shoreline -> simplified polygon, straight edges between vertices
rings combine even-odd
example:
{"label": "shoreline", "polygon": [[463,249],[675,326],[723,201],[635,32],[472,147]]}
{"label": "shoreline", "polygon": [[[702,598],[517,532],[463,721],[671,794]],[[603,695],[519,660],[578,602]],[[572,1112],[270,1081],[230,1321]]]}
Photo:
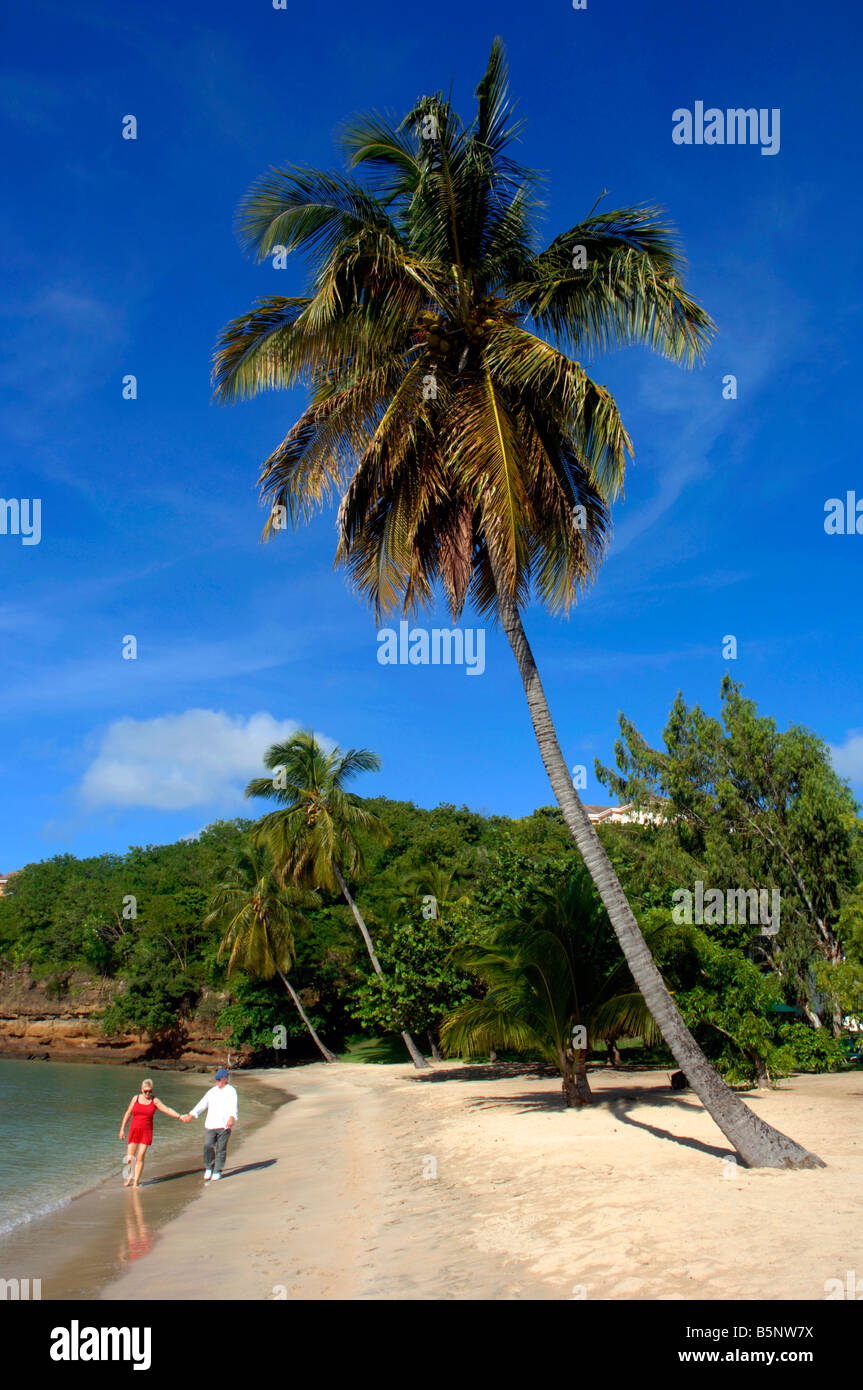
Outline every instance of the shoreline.
{"label": "shoreline", "polygon": [[[195,1158],[174,1152],[161,1156],[157,1148],[148,1156],[144,1179],[139,1189],[124,1188],[117,1175],[100,1179],[48,1211],[21,1221],[0,1238],[0,1257],[3,1278],[41,1280],[41,1300],[93,1299],[125,1269],[149,1254],[164,1229],[193,1201],[201,1185],[201,1144],[195,1143]],[[229,1148],[229,1159],[234,1160],[246,1141],[269,1122],[275,1110],[293,1099],[287,1091],[279,1095],[244,1068],[244,1079],[254,1084],[245,1094],[256,1103],[250,1119],[242,1120],[242,1129]]]}
{"label": "shoreline", "polygon": [[[205,1054],[191,1049],[175,1058],[169,1056],[159,1057],[146,1056],[147,1048],[142,1046],[136,1053],[129,1049],[126,1055],[106,1056],[97,1049],[69,1049],[37,1048],[29,1050],[6,1046],[0,1040],[0,1061],[94,1065],[131,1069],[135,1068],[184,1072],[208,1073],[221,1065],[229,1066],[236,1073],[246,1073],[262,1069],[248,1063],[242,1054],[229,1063],[224,1061],[222,1053]],[[296,1065],[306,1065],[302,1060]]]}

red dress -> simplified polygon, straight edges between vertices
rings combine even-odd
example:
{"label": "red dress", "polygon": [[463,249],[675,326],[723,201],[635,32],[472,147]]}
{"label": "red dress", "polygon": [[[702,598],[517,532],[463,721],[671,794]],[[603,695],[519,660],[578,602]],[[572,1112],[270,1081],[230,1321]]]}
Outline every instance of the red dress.
{"label": "red dress", "polygon": [[127,1143],[151,1145],[153,1138],[153,1119],[155,1111],[155,1100],[145,1105],[136,1097],[133,1109]]}

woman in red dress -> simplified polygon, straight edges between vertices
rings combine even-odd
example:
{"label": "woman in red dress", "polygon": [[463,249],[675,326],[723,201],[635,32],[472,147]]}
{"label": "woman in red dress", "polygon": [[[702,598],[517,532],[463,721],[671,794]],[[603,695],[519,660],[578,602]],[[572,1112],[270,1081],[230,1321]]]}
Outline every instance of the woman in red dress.
{"label": "woman in red dress", "polygon": [[140,1093],[131,1099],[120,1128],[119,1137],[123,1141],[127,1122],[131,1116],[126,1156],[124,1164],[124,1186],[139,1186],[147,1149],[152,1144],[154,1114],[156,1109],[169,1116],[180,1119],[180,1113],[166,1106],[154,1096],[152,1079],[145,1079]]}

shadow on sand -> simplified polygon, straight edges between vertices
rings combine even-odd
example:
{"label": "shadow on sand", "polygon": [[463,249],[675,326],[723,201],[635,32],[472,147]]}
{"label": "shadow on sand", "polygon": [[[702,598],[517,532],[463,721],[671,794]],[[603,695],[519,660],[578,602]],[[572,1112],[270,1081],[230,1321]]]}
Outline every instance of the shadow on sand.
{"label": "shadow on sand", "polygon": [[[619,1122],[641,1130],[659,1139],[692,1149],[712,1157],[724,1158],[734,1156],[734,1149],[730,1146],[714,1145],[666,1130],[657,1125],[633,1117],[626,1112],[635,1104],[665,1113],[702,1107],[693,1091],[678,1092],[662,1081],[664,1073],[657,1072],[657,1085],[627,1084],[624,1072],[595,1068],[588,1073],[595,1083],[601,1080],[607,1084],[613,1076],[621,1080],[618,1086],[593,1093],[593,1104],[584,1108],[588,1112],[603,1109],[610,1111]],[[485,1064],[416,1076],[415,1081],[442,1080],[492,1080],[518,1078],[559,1080],[559,1073],[554,1068],[533,1064],[506,1064],[502,1066]],[[518,1094],[477,1096],[468,1102],[468,1108],[487,1109],[516,1109],[520,1115],[566,1109],[559,1087],[542,1093],[530,1092]],[[762,1097],[748,1092],[746,1102],[757,1101]]]}
{"label": "shadow on sand", "polygon": [[[141,1186],[153,1187],[187,1177],[200,1177],[203,1172],[203,1167],[198,1167],[167,1174],[147,1180]],[[241,1174],[260,1169],[264,1169],[274,1165],[279,1160],[275,1159],[264,1160],[239,1166],[223,1173],[221,1179],[223,1181]]]}
{"label": "shadow on sand", "polygon": [[222,1173],[222,1181],[229,1180],[242,1174],[257,1170],[265,1169],[276,1164],[278,1160],[274,1158],[269,1160],[263,1160],[239,1166],[228,1171]]}

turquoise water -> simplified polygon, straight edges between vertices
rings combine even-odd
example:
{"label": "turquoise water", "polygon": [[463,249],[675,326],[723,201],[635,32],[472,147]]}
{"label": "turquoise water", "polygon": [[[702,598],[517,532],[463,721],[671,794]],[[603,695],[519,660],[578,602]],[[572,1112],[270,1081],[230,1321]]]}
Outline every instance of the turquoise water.
{"label": "turquoise water", "polygon": [[[213,1083],[211,1074],[174,1072],[94,1064],[56,1063],[0,1059],[0,1237],[34,1218],[66,1205],[72,1198],[110,1176],[120,1176],[125,1149],[117,1135],[127,1104],[146,1076],[152,1076],[156,1096],[167,1105],[185,1114]],[[146,1162],[176,1156],[197,1165],[200,1159],[203,1119],[187,1125],[157,1112],[154,1124],[154,1141]],[[233,1078],[239,1092],[241,1125],[255,1118],[268,1107],[245,1094],[242,1079]]]}

